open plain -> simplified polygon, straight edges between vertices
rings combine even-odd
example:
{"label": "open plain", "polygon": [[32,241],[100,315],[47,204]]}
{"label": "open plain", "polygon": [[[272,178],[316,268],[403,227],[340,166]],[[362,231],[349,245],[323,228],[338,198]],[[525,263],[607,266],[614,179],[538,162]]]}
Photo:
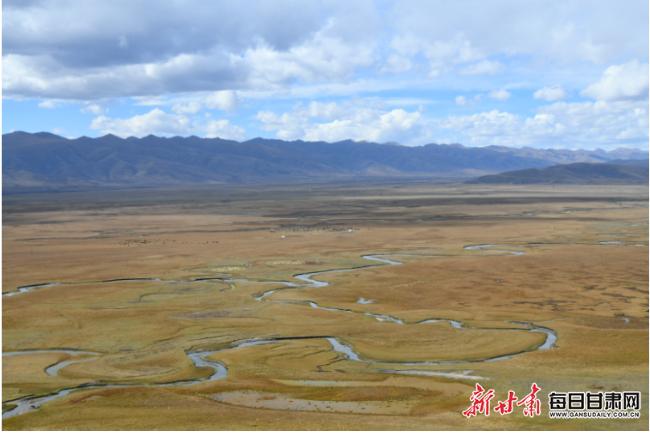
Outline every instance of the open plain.
{"label": "open plain", "polygon": [[[647,187],[430,185],[416,182],[403,184],[214,187],[189,190],[138,190],[7,195],[4,202],[3,349],[3,428],[8,429],[648,429],[648,192]],[[557,420],[546,417],[548,391],[642,390],[642,415],[640,420]],[[462,415],[476,382],[496,390],[495,404],[511,389],[524,396],[533,382],[541,386],[542,416],[531,418],[517,413],[466,418]]]}

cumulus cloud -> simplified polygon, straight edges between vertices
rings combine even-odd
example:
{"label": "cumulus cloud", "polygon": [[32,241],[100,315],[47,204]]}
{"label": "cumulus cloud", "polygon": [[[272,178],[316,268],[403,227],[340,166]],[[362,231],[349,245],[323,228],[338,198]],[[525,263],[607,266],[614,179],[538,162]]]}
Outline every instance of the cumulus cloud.
{"label": "cumulus cloud", "polygon": [[154,101],[143,100],[143,105],[147,105],[151,102],[155,105],[162,105],[166,103],[172,104],[172,110],[177,113],[192,114],[196,113],[204,109],[216,109],[224,111],[231,111],[235,109],[239,100],[237,92],[230,90],[221,90],[206,94],[200,93],[189,96],[175,98],[171,101],[164,101],[159,99]]}
{"label": "cumulus cloud", "polygon": [[159,108],[155,108],[145,113],[126,118],[115,118],[104,115],[100,115],[94,118],[91,124],[91,128],[100,131],[104,134],[112,134],[123,137],[133,136],[140,137],[152,134],[162,136],[189,135],[198,134],[210,137],[217,137],[240,140],[245,137],[244,129],[236,125],[231,124],[229,120],[223,119],[215,120],[211,119],[201,120],[194,119],[182,114],[167,113]]}
{"label": "cumulus cloud", "polygon": [[551,5],[545,0],[491,0],[488,5],[484,0],[468,0],[453,2],[442,0],[412,0],[397,2],[391,12],[391,21],[398,34],[411,34],[422,40],[430,42],[448,40],[455,35],[461,35],[470,42],[474,50],[487,57],[497,54],[533,56],[557,64],[580,62],[613,63],[632,58],[642,58],[648,55],[648,2],[643,0],[633,0],[625,3],[625,7],[621,7],[614,1],[586,2],[571,0],[562,2],[561,6]]}
{"label": "cumulus cloud", "polygon": [[648,63],[642,63],[635,60],[630,62],[618,65],[609,66],[604,72],[600,80],[590,85],[583,91],[583,95],[594,99],[606,101],[628,99],[647,98],[648,94]]}
{"label": "cumulus cloud", "polygon": [[595,144],[612,147],[629,144],[647,148],[648,136],[648,105],[643,101],[605,101],[570,103],[560,102],[539,108],[539,113],[551,116],[564,126],[562,140],[584,146],[588,144]]}
{"label": "cumulus cloud", "polygon": [[272,89],[276,86],[300,82],[312,82],[344,79],[354,72],[356,68],[369,65],[374,61],[372,45],[363,44],[349,44],[339,38],[317,33],[311,38],[282,52],[265,43],[247,49],[240,54],[216,48],[200,53],[184,53],[155,62],[126,64],[100,68],[72,68],[57,62],[48,55],[32,56],[8,54],[2,58],[5,72],[3,87],[7,94],[31,97],[41,97],[75,99],[93,99],[109,97],[150,95],[168,92],[199,92],[211,90],[252,89]]}
{"label": "cumulus cloud", "polygon": [[[353,139],[421,144],[430,141],[453,141],[471,144],[510,143],[556,144],[593,146],[633,143],[645,146],[637,112],[647,112],[648,69],[647,0],[630,0],[621,8],[614,0],[591,2],[587,8],[582,0],[568,0],[552,7],[546,0],[491,0],[460,0],[360,1],[334,0],[307,2],[301,0],[253,1],[214,0],[208,4],[200,0],[153,2],[145,0],[84,1],[72,0],[7,1],[3,6],[3,89],[6,99],[35,99],[41,108],[52,109],[76,99],[82,112],[94,115],[92,129],[124,135],[161,134],[203,134],[245,137],[238,106],[257,113],[256,122],[280,138]],[[501,110],[480,112],[467,117],[434,117],[427,113],[436,103],[478,108],[481,96],[502,101]],[[547,103],[531,116],[507,111],[510,91],[518,85]],[[148,106],[146,113],[126,118],[110,117],[107,110],[117,101],[125,105]],[[559,103],[580,92],[591,101]],[[204,115],[212,110],[222,112],[213,119]],[[329,102],[298,103],[311,99]],[[549,80],[558,86],[543,87]]]}
{"label": "cumulus cloud", "polygon": [[204,127],[206,137],[216,137],[235,140],[243,140],[245,137],[245,130],[237,125],[233,125],[228,119],[220,119],[218,120],[208,120]]}
{"label": "cumulus cloud", "polygon": [[319,102],[297,105],[293,110],[281,112],[261,111],[256,115],[263,128],[274,133],[277,138],[290,140],[338,141],[348,139],[382,142],[396,142],[408,145],[420,145],[432,142],[458,142],[468,145],[480,146],[495,145],[567,148],[616,148],[622,146],[645,146],[648,139],[647,106],[640,101],[588,102],[557,102],[539,107],[534,114],[527,116],[503,110],[490,110],[467,115],[439,116],[427,115],[420,111],[409,111],[402,108],[390,108],[372,101],[361,100],[347,103]]}
{"label": "cumulus cloud", "polygon": [[415,136],[419,134],[419,123],[421,116],[420,111],[407,111],[401,108],[390,109],[364,101],[342,104],[313,102],[306,106],[302,105],[296,107],[291,111],[279,114],[271,111],[262,111],[257,113],[257,119],[261,122],[264,129],[274,132],[278,138],[290,140],[299,139],[314,141],[338,141],[348,139],[364,141],[384,142],[395,141],[404,144],[411,144]]}
{"label": "cumulus cloud", "polygon": [[412,69],[418,58],[426,58],[428,76],[434,78],[460,67],[463,74],[470,75],[476,75],[493,73],[502,66],[498,63],[484,59],[484,54],[477,50],[472,43],[463,34],[458,34],[450,38],[435,40],[429,40],[411,32],[406,31],[393,37],[390,44],[390,53],[382,69],[391,72],[403,72]]}
{"label": "cumulus cloud", "polygon": [[492,91],[489,94],[490,98],[501,101],[504,101],[510,98],[511,95],[510,92],[504,89],[500,89]]}
{"label": "cumulus cloud", "polygon": [[217,109],[225,111],[230,111],[234,109],[237,105],[238,101],[237,93],[231,90],[225,90],[223,91],[218,91],[210,93],[205,99],[205,103],[206,107],[213,109]]}
{"label": "cumulus cloud", "polygon": [[[208,4],[198,1],[152,3],[140,0],[107,2],[77,2],[66,0],[51,0],[40,2],[11,3],[3,7],[5,36],[3,43],[4,93],[11,96],[92,100],[98,98],[237,89],[265,88],[302,81],[344,79],[357,68],[373,60],[373,39],[376,10],[370,3],[348,4],[341,0],[324,3],[281,0],[274,2],[252,0],[248,2],[216,1]],[[293,19],[296,10],[300,10],[300,19]],[[351,16],[364,21],[355,23]]]}
{"label": "cumulus cloud", "polygon": [[[272,3],[262,0],[249,0],[246,5],[226,0],[214,0],[208,7],[202,0],[188,0],[180,2],[157,2],[153,4],[147,0],[114,0],[110,2],[65,0],[48,0],[33,2],[12,2],[3,6],[3,25],[5,29],[5,52],[27,55],[49,53],[57,63],[70,67],[85,68],[104,67],[117,65],[153,63],[183,54],[206,52],[217,46],[235,52],[245,49],[255,39],[262,40],[279,50],[285,49],[322,27],[323,22],[334,16],[340,16],[347,10],[343,2],[334,2],[328,7],[319,4],[302,2],[295,0],[279,0]],[[291,20],[291,25],[286,25],[286,20],[299,7],[300,19]]]}
{"label": "cumulus cloud", "polygon": [[10,96],[92,100],[111,97],[145,95],[150,95],[171,92],[213,90],[242,86],[247,76],[246,70],[230,58],[227,53],[215,51],[210,53],[198,54],[184,54],[156,63],[127,64],[103,68],[81,69],[68,67],[56,62],[47,55],[31,56],[8,54],[3,56],[3,90]]}
{"label": "cumulus cloud", "polygon": [[[152,3],[144,0],[119,0],[108,2],[61,0],[44,0],[35,2],[9,2],[4,5],[3,88],[6,96],[90,100],[99,98],[226,90],[285,90],[302,83],[323,84],[347,84],[366,68],[394,73],[425,73],[427,78],[437,78],[458,73],[471,77],[511,71],[507,59],[518,56],[571,64],[579,61],[620,63],[632,57],[647,57],[647,2],[633,0],[625,8],[613,7],[610,1],[597,2],[586,9],[580,1],[567,1],[560,7],[549,7],[545,1],[493,0],[488,8],[481,0],[466,0],[452,4],[436,0],[379,3],[336,0],[325,2],[305,2],[293,0],[235,2],[216,0],[208,5],[198,0]],[[190,113],[199,107],[196,102],[177,107],[179,111]],[[376,45],[389,40],[389,47],[381,49]],[[493,22],[500,22],[499,31],[494,30]]]}
{"label": "cumulus cloud", "polygon": [[494,110],[467,115],[431,119],[428,123],[429,130],[441,140],[460,142],[471,145],[497,145],[572,148],[614,148],[622,146],[646,147],[648,139],[648,105],[640,101],[615,101],[611,102],[597,101],[595,102],[578,102],[574,103],[558,102],[541,107],[533,116],[523,116],[505,111]]}
{"label": "cumulus cloud", "polygon": [[97,115],[104,113],[104,109],[100,104],[94,103],[87,103],[80,109],[84,113],[89,113]]}
{"label": "cumulus cloud", "polygon": [[174,135],[181,135],[186,133],[190,127],[190,119],[184,116],[169,114],[158,108],[156,108],[146,113],[128,118],[113,118],[103,115],[94,118],[91,124],[91,128],[123,137],[133,136],[140,137],[150,134],[156,134],[165,136]]}
{"label": "cumulus cloud", "polygon": [[501,139],[512,136],[512,131],[517,127],[519,120],[514,114],[497,110],[491,111],[462,116],[451,116],[446,118],[434,119],[433,124],[437,129],[455,131],[452,135],[463,136],[462,142],[467,142],[468,137],[473,144],[481,145],[492,144],[490,141],[494,139]]}
{"label": "cumulus cloud", "polygon": [[60,106],[60,101],[50,99],[46,99],[41,101],[37,104],[39,108],[50,109],[56,108],[56,107]]}
{"label": "cumulus cloud", "polygon": [[566,94],[564,90],[561,86],[553,86],[551,87],[544,87],[534,92],[533,98],[548,101],[555,101],[560,100],[565,98]]}
{"label": "cumulus cloud", "polygon": [[337,37],[328,35],[329,27],[316,33],[310,40],[284,51],[278,51],[267,45],[260,45],[245,51],[236,61],[245,64],[250,72],[250,81],[253,87],[264,87],[269,84],[285,84],[297,81],[312,82],[324,79],[329,80],[345,78],[351,74],[356,68],[370,65],[374,59],[372,46],[365,44],[355,44],[347,42]]}

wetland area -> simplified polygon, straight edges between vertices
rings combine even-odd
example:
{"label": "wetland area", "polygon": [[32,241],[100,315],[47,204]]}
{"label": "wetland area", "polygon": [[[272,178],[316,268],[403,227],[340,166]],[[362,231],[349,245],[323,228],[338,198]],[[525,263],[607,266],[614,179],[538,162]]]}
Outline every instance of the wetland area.
{"label": "wetland area", "polygon": [[[441,185],[413,182],[282,186],[216,186],[191,189],[75,191],[5,195],[3,215],[3,428],[10,430],[53,429],[377,429],[420,430],[479,429],[648,429],[648,188],[641,186],[521,186]],[[541,386],[543,406],[549,391],[642,390],[641,420],[560,420],[520,415],[465,418],[462,414],[477,381],[503,394],[511,389],[525,395],[533,381]]]}

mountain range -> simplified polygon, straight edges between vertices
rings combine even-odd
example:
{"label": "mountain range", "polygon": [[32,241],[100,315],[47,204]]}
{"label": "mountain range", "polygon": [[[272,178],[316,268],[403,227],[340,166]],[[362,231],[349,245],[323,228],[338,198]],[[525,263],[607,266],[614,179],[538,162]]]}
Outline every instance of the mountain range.
{"label": "mountain range", "polygon": [[648,159],[644,160],[635,160],[613,161],[606,163],[578,163],[558,165],[540,169],[530,169],[511,171],[493,175],[485,175],[469,182],[472,183],[504,184],[648,184]]}
{"label": "mountain range", "polygon": [[150,186],[217,183],[261,183],[276,182],[348,180],[364,178],[403,178],[408,177],[464,179],[505,171],[547,167],[552,165],[580,162],[605,162],[623,159],[648,159],[648,152],[626,149],[610,151],[564,150],[502,147],[466,147],[459,144],[432,144],[416,147],[355,141],[323,142],[289,141],[259,138],[241,142],[216,138],[147,136],[142,138],[121,138],[110,134],[95,138],[84,137],[70,139],[46,132],[36,133],[14,132],[3,135],[3,181],[5,189],[47,189],[101,186]]}

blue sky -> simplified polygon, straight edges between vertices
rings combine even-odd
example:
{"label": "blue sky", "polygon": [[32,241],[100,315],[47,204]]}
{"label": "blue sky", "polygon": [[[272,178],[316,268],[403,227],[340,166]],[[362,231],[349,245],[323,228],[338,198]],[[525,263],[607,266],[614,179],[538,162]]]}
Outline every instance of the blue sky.
{"label": "blue sky", "polygon": [[643,0],[599,0],[537,1],[533,0],[271,1],[31,1],[3,1],[3,131],[49,131],[69,137],[115,134],[120,136],[193,135],[243,140],[259,136],[275,138],[334,141],[348,139],[419,145],[430,143],[460,143],[471,146],[501,145],[578,149],[630,147],[648,148],[648,3]]}

